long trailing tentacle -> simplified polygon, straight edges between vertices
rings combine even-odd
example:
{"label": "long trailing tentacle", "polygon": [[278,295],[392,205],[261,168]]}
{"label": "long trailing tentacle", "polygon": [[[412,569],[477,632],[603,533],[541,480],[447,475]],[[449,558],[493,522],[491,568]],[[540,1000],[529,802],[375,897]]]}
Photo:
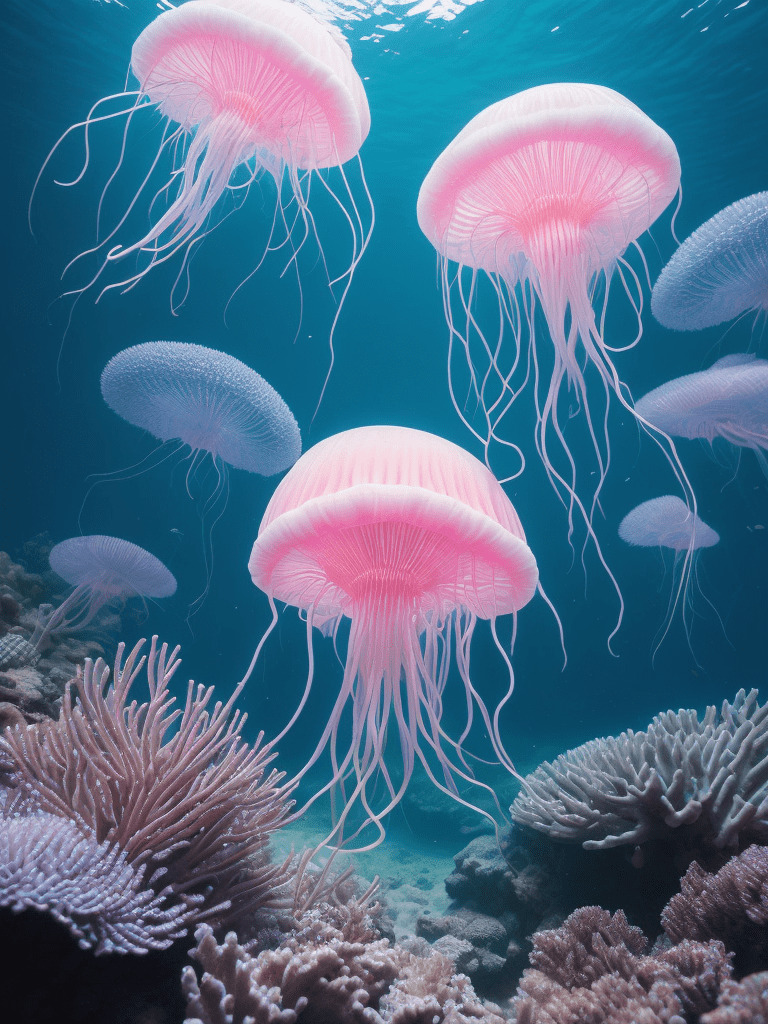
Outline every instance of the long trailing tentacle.
{"label": "long trailing tentacle", "polygon": [[[90,125],[130,114],[140,106],[145,105],[143,101],[144,97],[140,91],[115,93],[102,98],[93,105],[86,119],[71,126],[66,130],[53,147],[44,161],[34,183],[28,206],[28,222],[30,230],[34,236],[32,224],[32,207],[38,185],[49,163],[65,139],[73,132],[82,127],[85,131],[85,156],[83,168],[72,182],[55,182],[61,185],[68,186],[77,184],[82,178],[86,171],[89,163],[90,149],[88,132]],[[140,97],[136,103],[128,109],[94,117],[94,113],[101,104],[115,99],[128,97],[132,95]]]}

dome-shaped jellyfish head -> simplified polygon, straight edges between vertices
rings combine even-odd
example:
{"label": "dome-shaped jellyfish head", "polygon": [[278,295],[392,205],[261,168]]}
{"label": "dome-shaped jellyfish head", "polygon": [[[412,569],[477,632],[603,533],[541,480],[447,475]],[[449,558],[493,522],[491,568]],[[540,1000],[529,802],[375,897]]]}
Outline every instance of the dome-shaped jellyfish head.
{"label": "dome-shaped jellyfish head", "polygon": [[[232,201],[266,171],[277,183],[276,209],[267,251],[280,243],[273,237],[278,224],[289,238],[294,254],[316,229],[309,202],[310,183],[316,172],[339,167],[357,156],[371,124],[363,83],[352,65],[350,48],[338,30],[286,0],[190,0],[164,11],[147,26],[132,46],[131,68],[140,85],[131,107],[104,115],[97,103],[82,126],[88,134],[96,122],[127,114],[130,122],[144,108],[166,119],[160,149],[126,214],[95,248],[106,257],[95,278],[77,291],[83,291],[101,281],[105,266],[133,254],[138,256],[138,269],[105,286],[124,288],[139,281],[153,267],[182,251],[184,264],[194,247],[223,215],[225,195]],[[346,175],[340,170],[342,189],[337,197],[345,226],[352,236],[352,256],[342,280],[354,269],[368,238]],[[143,192],[155,193],[150,205],[150,227],[141,237],[125,245],[130,215]],[[322,178],[322,187],[331,190],[333,185]],[[126,129],[124,147],[132,144]],[[162,168],[170,161],[170,175]],[[104,100],[113,104],[118,95]]]}
{"label": "dome-shaped jellyfish head", "polygon": [[619,537],[631,546],[672,550],[674,554],[672,584],[667,610],[654,647],[654,657],[669,631],[673,616],[678,606],[682,604],[682,619],[691,652],[691,617],[693,613],[692,591],[700,590],[697,561],[699,550],[719,544],[720,536],[676,495],[663,495],[640,503],[624,517],[618,528]]}
{"label": "dome-shaped jellyfish head", "polygon": [[[453,653],[467,692],[463,700],[471,711],[474,702],[480,711],[498,759],[513,771],[499,734],[498,715],[492,720],[469,675],[469,644],[478,618],[491,620],[494,638],[496,617],[515,614],[534,595],[538,579],[537,568],[515,510],[498,482],[482,463],[449,441],[426,432],[390,425],[352,429],[324,440],[305,453],[279,485],[265,513],[248,564],[254,583],[270,597],[299,609],[307,617],[309,642],[313,625],[335,634],[342,619],[350,620],[343,681],[317,748],[299,777],[309,770],[328,747],[334,760],[331,780],[308,801],[347,781],[347,801],[331,836],[341,839],[349,810],[357,804],[365,815],[354,836],[371,824],[383,836],[382,818],[400,801],[418,757],[437,786],[458,799],[456,778],[473,781],[458,742],[445,738],[439,719]],[[404,771],[402,785],[393,785],[384,758],[385,738],[398,736]],[[338,729],[347,702],[352,704],[352,731],[343,753]],[[375,805],[373,781],[380,769],[389,794]],[[513,685],[509,652],[496,640],[509,671],[509,691]],[[288,729],[296,720],[308,696],[311,679]]]}
{"label": "dome-shaped jellyfish head", "polygon": [[[161,341],[141,344],[121,351],[106,365],[101,378],[102,395],[111,409],[128,422],[149,432],[163,444],[156,454],[161,462],[176,451],[188,451],[187,489],[189,494],[198,474],[203,478],[200,486],[203,523],[210,519],[210,526],[203,529],[207,575],[206,594],[210,580],[210,537],[213,526],[224,510],[229,486],[227,466],[266,476],[282,472],[295,462],[301,451],[301,438],[296,421],[283,399],[260,375],[229,354],[195,344]],[[212,462],[216,483],[206,488],[205,479]]]}
{"label": "dome-shaped jellyfish head", "polygon": [[[423,182],[417,204],[418,223],[441,257],[443,290],[452,343],[458,337],[469,361],[469,388],[474,388],[484,423],[472,425],[455,397],[458,415],[487,443],[505,440],[499,423],[532,376],[535,394],[536,446],[553,486],[564,496],[571,520],[575,503],[593,540],[592,517],[610,458],[607,401],[616,400],[630,412],[603,331],[610,280],[616,272],[637,313],[637,342],[641,333],[642,292],[638,276],[624,257],[625,250],[654,222],[680,189],[680,162],[672,139],[630,100],[606,87],[580,83],[561,83],[534,87],[495,103],[475,116],[438,157]],[[582,411],[597,462],[596,487],[590,495],[578,495],[577,462],[563,430],[576,411]],[[497,296],[499,315],[493,337],[484,333],[478,271],[488,276]],[[541,307],[551,340],[543,350],[536,306]],[[600,380],[596,389],[587,388],[589,366]],[[568,384],[569,404],[565,406],[563,382]]]}
{"label": "dome-shaped jellyfish head", "polygon": [[664,495],[639,504],[626,515],[619,526],[619,536],[630,545],[646,547],[666,547],[678,552],[713,546],[719,542],[719,535],[697,515],[693,513],[679,497],[672,495]]}
{"label": "dome-shaped jellyfish head", "polygon": [[653,289],[651,307],[654,317],[665,327],[678,331],[695,331],[724,323],[746,312],[765,313],[768,308],[768,192],[761,192],[739,200],[716,214],[685,240],[662,271]]}
{"label": "dome-shaped jellyfish head", "polygon": [[49,563],[54,572],[74,588],[58,607],[41,617],[32,639],[37,648],[41,649],[52,634],[77,631],[86,627],[103,607],[113,603],[122,603],[133,597],[158,599],[173,596],[177,585],[174,576],[158,558],[139,546],[119,538],[99,535],[72,537],[53,546],[49,555]]}
{"label": "dome-shaped jellyfish head", "polygon": [[258,373],[228,354],[196,344],[159,341],[141,344],[123,350],[110,360],[101,376],[102,395],[111,409],[128,422],[145,430],[162,442],[178,441],[191,451],[193,461],[210,456],[222,473],[224,464],[265,476],[282,472],[295,462],[301,451],[301,439],[296,421],[283,399]]}
{"label": "dome-shaped jellyfish head", "polygon": [[768,477],[768,463],[765,452],[768,447],[768,360],[756,358],[752,353],[725,355],[706,370],[686,375],[667,382],[642,397],[636,404],[636,413],[669,435],[712,442],[718,437],[736,446],[752,448],[764,472]]}

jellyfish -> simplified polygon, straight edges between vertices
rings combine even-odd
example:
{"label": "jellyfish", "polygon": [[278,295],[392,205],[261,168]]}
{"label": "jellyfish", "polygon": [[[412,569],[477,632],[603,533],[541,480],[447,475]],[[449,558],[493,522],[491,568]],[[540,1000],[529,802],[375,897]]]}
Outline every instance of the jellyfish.
{"label": "jellyfish", "polygon": [[761,192],[739,200],[716,214],[685,240],[662,271],[653,288],[651,306],[654,317],[665,327],[678,331],[694,331],[721,324],[747,312],[765,313],[768,308],[768,192]]}
{"label": "jellyfish", "polygon": [[212,470],[217,481],[202,502],[203,545],[207,575],[206,588],[194,605],[207,594],[212,568],[211,533],[226,505],[229,487],[228,466],[269,477],[291,467],[301,453],[301,439],[297,422],[283,399],[261,376],[231,355],[196,344],[159,341],[140,344],[117,353],[104,368],[101,380],[102,394],[109,407],[126,421],[149,432],[163,444],[147,458],[157,463],[186,450],[189,461],[186,480],[188,494],[198,475]]}
{"label": "jellyfish", "polygon": [[[134,286],[154,267],[183,252],[182,266],[176,283],[185,278],[185,267],[196,245],[225,213],[221,198],[228,195],[231,208],[256,180],[269,173],[277,185],[277,202],[267,252],[280,219],[288,241],[294,250],[291,263],[310,234],[317,235],[310,204],[310,182],[330,193],[352,238],[352,254],[346,270],[329,283],[345,281],[344,296],[372,230],[373,208],[366,228],[342,165],[356,157],[371,125],[363,84],[353,66],[349,46],[339,31],[286,0],[191,0],[156,17],[134,42],[130,64],[140,89],[110,96],[96,103],[85,120],[67,131],[49,156],[40,174],[63,139],[76,128],[85,131],[86,161],[72,185],[80,181],[87,168],[94,125],[124,115],[127,119],[120,162],[107,183],[108,189],[124,160],[130,123],[139,111],[158,112],[166,123],[158,153],[121,220],[88,253],[104,254],[96,276],[83,287],[66,294],[79,294],[99,282],[106,267],[133,255],[139,258],[135,270],[104,286],[104,290]],[[127,221],[143,193],[153,188],[167,155],[172,167],[149,203],[150,226],[137,240],[120,242]],[[320,172],[338,167],[344,192],[338,194]],[[102,104],[112,104],[123,100],[123,110],[103,112]]]}
{"label": "jellyfish", "polygon": [[[499,715],[513,688],[510,652],[497,636],[496,617],[516,614],[533,596],[538,580],[537,567],[516,512],[499,483],[482,463],[450,441],[423,431],[389,425],[352,429],[326,439],[307,451],[279,484],[264,514],[249,562],[253,582],[268,595],[274,617],[256,651],[249,673],[277,619],[275,600],[295,607],[306,617],[310,670],[304,694],[286,728],[271,742],[276,745],[301,715],[312,685],[312,627],[338,640],[340,622],[350,620],[342,684],[314,752],[296,778],[301,779],[328,750],[332,765],[331,778],[306,803],[340,787],[345,803],[326,842],[341,837],[352,807],[362,809],[364,820],[348,841],[372,825],[376,838],[363,848],[372,849],[384,837],[383,819],[402,798],[418,758],[436,787],[470,807],[458,794],[457,780],[476,783],[461,747],[472,727],[473,705],[478,709],[498,761],[514,773],[500,736]],[[508,690],[492,717],[470,675],[470,646],[477,619],[487,619],[508,675]],[[465,692],[468,721],[459,739],[449,738],[440,722],[450,666],[454,658]],[[404,779],[394,784],[384,756],[385,741],[398,738]],[[374,781],[381,777],[387,790],[383,800],[374,801]],[[350,733],[340,730],[343,714],[351,704]]]}
{"label": "jellyfish", "polygon": [[[628,348],[640,341],[643,292],[637,275],[623,254],[636,240],[664,210],[679,190],[680,162],[672,139],[627,98],[603,86],[567,83],[538,86],[499,101],[475,116],[438,157],[422,183],[417,208],[419,225],[441,258],[444,306],[449,328],[448,372],[451,395],[458,415],[487,449],[493,440],[517,448],[500,430],[501,421],[532,376],[536,417],[535,444],[550,480],[567,507],[571,536],[576,505],[595,544],[592,519],[609,465],[608,409],[611,400],[632,411],[610,354],[618,349],[607,344],[604,328],[610,282],[617,274],[637,316],[637,335]],[[596,484],[589,499],[578,494],[576,461],[566,434],[567,423],[581,410],[597,462]],[[482,326],[481,270],[491,283],[499,313],[494,335]],[[455,343],[464,349],[469,375],[467,399],[462,402],[453,379]],[[552,344],[549,356],[542,349],[537,306],[543,314]],[[595,395],[587,383],[590,366],[599,380],[600,414],[593,414]],[[669,455],[678,478],[685,477],[673,453]],[[483,424],[475,426],[471,404],[478,408]],[[503,337],[511,332],[514,344],[508,349]]]}
{"label": "jellyfish", "polygon": [[[692,591],[701,591],[698,579],[698,550],[716,545],[720,536],[676,495],[663,495],[644,502],[632,509],[622,520],[618,529],[619,537],[632,546],[671,549],[674,553],[673,580],[667,612],[654,648],[654,655],[668,633],[676,605],[681,603],[683,621],[691,652],[691,616],[693,612]],[[683,576],[683,567],[689,558],[691,562],[690,572]],[[706,600],[716,613],[714,606]]]}
{"label": "jellyfish", "polygon": [[699,438],[712,444],[718,437],[736,446],[753,450],[764,474],[768,476],[768,360],[756,358],[753,354],[741,353],[724,356],[707,369],[671,380],[651,391],[636,403],[636,410],[643,418],[670,435],[692,439]]}
{"label": "jellyfish", "polygon": [[38,650],[43,650],[49,637],[60,633],[84,629],[104,607],[118,601],[123,602],[131,597],[164,598],[174,595],[177,585],[174,576],[159,559],[141,547],[120,538],[100,535],[74,537],[54,545],[49,554],[49,563],[54,572],[74,588],[58,607],[41,606],[38,623],[29,642]]}

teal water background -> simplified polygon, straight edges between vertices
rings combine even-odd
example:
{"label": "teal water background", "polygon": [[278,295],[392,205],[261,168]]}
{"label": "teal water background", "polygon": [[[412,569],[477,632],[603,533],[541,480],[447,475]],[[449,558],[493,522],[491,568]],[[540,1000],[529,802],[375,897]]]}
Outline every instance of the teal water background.
{"label": "teal water background", "polygon": [[[286,400],[299,421],[306,447],[337,431],[365,424],[395,423],[437,432],[481,455],[450,404],[446,380],[447,337],[433,251],[416,224],[415,207],[419,186],[434,159],[470,118],[489,103],[536,84],[580,80],[608,86],[628,96],[673,137],[681,157],[683,200],[676,227],[681,239],[725,205],[768,187],[768,8],[765,0],[688,5],[687,0],[566,3],[483,0],[448,21],[406,16],[403,7],[345,28],[371,104],[372,128],[361,154],[377,213],[373,239],[358,269],[336,335],[336,364],[317,417],[311,421],[328,365],[327,334],[334,311],[320,263],[303,261],[303,314],[299,315],[297,283],[274,255],[234,297],[224,321],[226,301],[261,256],[274,197],[267,186],[210,236],[192,263],[190,298],[174,317],[168,295],[178,266],[161,268],[127,295],[83,296],[61,347],[69,306],[58,298],[63,265],[94,242],[97,199],[116,159],[120,127],[93,130],[91,167],[81,183],[67,190],[53,183],[78,173],[83,153],[81,137],[66,142],[41,180],[33,209],[34,238],[27,225],[27,205],[37,173],[56,139],[102,96],[123,90],[133,41],[158,11],[148,0],[131,0],[126,7],[81,0],[3,1],[3,319],[0,547],[15,553],[28,538],[47,529],[56,541],[75,534],[88,474],[129,467],[151,450],[152,441],[113,415],[100,398],[99,374],[110,357],[125,346],[160,339],[194,342],[228,351],[261,373]],[[664,617],[671,578],[655,551],[630,550],[615,536],[617,523],[634,504],[672,489],[670,469],[624,417],[611,419],[613,462],[597,530],[628,604],[612,657],[606,643],[618,612],[613,590],[589,555],[586,588],[578,557],[573,567],[564,513],[534,458],[530,393],[507,420],[507,429],[526,449],[530,468],[508,488],[540,564],[541,578],[563,621],[568,660],[565,670],[553,617],[539,599],[521,613],[515,655],[516,689],[502,719],[506,747],[523,767],[597,735],[643,727],[657,711],[730,700],[739,687],[765,686],[768,662],[768,486],[748,452],[735,472],[695,443],[681,442],[681,455],[699,497],[701,516],[721,534],[721,544],[700,556],[701,587],[722,621],[699,599],[690,650],[679,618],[652,664],[653,639]],[[148,621],[126,620],[126,641],[151,632],[183,645],[184,673],[228,691],[244,670],[269,617],[266,600],[252,585],[245,567],[261,516],[276,483],[233,471],[230,502],[213,536],[215,563],[210,594],[201,612],[187,625],[187,606],[205,585],[198,513],[184,491],[184,471],[163,466],[141,477],[97,487],[84,509],[83,532],[117,534],[145,546],[169,565],[181,584],[175,598],[149,610]],[[655,324],[646,306],[643,338],[636,350],[616,358],[620,374],[637,396],[671,377],[702,368],[724,353],[752,349],[768,357],[768,338],[747,319],[732,328],[676,335]],[[244,699],[254,726],[275,733],[300,698],[306,671],[304,628],[289,612],[268,647]],[[338,687],[340,671],[327,644],[319,647],[316,695],[308,719],[283,743],[287,762],[300,764]],[[106,209],[113,217],[133,198],[131,169],[157,150],[158,122],[148,117],[132,130],[127,165]],[[505,692],[504,673],[484,627],[475,638],[474,665],[478,687],[491,705]],[[653,279],[674,250],[668,210],[643,243]],[[330,259],[341,259],[348,241],[328,206],[319,205],[318,230]],[[617,334],[633,331],[633,311],[620,303],[610,322]],[[402,31],[371,33],[399,17]],[[446,714],[461,721],[463,695]],[[587,446],[575,454],[593,469]]]}

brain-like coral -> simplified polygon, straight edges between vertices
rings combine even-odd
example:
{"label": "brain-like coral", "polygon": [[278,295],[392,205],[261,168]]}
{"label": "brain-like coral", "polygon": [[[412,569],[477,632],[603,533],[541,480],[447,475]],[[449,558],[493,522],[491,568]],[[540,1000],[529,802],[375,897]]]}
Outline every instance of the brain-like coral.
{"label": "brain-like coral", "polygon": [[747,694],[741,689],[732,704],[725,700],[720,710],[711,705],[701,720],[692,709],[658,714],[645,732],[628,730],[615,737],[596,739],[541,765],[528,776],[510,811],[514,820],[549,834],[554,839],[580,842],[587,849],[602,849],[661,838],[706,862],[717,864],[751,843],[768,843],[768,705],[758,705],[756,689]]}

